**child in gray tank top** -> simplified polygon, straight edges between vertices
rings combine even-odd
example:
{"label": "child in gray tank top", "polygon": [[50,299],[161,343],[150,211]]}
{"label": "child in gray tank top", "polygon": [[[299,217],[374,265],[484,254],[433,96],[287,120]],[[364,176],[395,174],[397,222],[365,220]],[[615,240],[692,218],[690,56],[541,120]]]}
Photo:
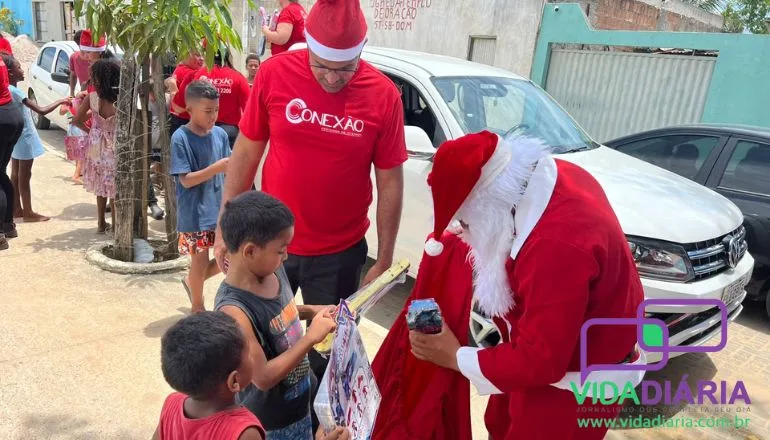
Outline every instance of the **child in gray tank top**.
{"label": "child in gray tank top", "polygon": [[[336,326],[331,314],[335,306],[314,306],[296,305],[290,285],[282,265],[287,256],[287,247],[293,236],[294,216],[283,203],[266,193],[251,191],[234,198],[226,204],[220,220],[222,237],[226,245],[229,268],[215,299],[215,308],[233,317],[245,333],[255,365],[252,384],[238,395],[238,401],[249,409],[262,421],[267,432],[266,440],[301,439],[313,439],[310,415],[312,389],[316,384],[316,379],[309,367],[307,354],[315,344],[323,340]],[[313,319],[306,333],[302,330],[301,320]]]}

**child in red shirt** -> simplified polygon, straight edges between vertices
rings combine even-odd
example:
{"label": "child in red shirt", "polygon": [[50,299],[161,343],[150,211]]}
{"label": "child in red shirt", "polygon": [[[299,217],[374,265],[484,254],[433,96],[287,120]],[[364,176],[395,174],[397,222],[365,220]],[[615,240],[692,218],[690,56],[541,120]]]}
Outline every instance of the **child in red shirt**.
{"label": "child in red shirt", "polygon": [[160,421],[152,440],[186,440],[201,439],[234,440],[265,440],[265,432],[256,416],[247,409],[236,404],[235,395],[250,383],[254,366],[244,336],[234,319],[222,312],[204,312],[183,318],[167,331],[161,340],[161,359],[163,375],[171,387],[178,391],[168,396],[161,411]]}

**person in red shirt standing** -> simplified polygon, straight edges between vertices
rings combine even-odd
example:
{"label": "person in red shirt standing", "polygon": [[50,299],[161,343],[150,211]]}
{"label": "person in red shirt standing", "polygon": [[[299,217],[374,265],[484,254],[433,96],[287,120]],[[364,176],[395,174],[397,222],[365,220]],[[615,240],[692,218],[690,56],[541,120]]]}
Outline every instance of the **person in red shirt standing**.
{"label": "person in red shirt standing", "polygon": [[12,55],[13,54],[12,49],[12,45],[11,47],[10,43],[5,37],[0,34],[0,52],[6,52]]}
{"label": "person in red shirt standing", "polygon": [[[295,237],[289,247],[285,266],[293,291],[301,288],[305,304],[320,305],[337,304],[357,290],[368,250],[364,236],[369,227],[368,209],[373,200],[371,174],[373,165],[377,187],[377,222],[378,244],[377,261],[364,276],[364,284],[369,282],[390,268],[401,215],[403,194],[403,164],[407,158],[404,133],[404,115],[399,91],[391,80],[360,58],[366,39],[367,26],[358,0],[319,0],[308,15],[306,34],[309,48],[293,51],[263,61],[252,89],[225,179],[223,204],[251,187],[269,141],[270,147],[263,164],[261,189],[283,201],[296,216]],[[325,370],[325,359],[311,351],[310,362],[317,375]],[[216,239],[215,252],[219,265],[223,269],[226,250],[221,239]]]}
{"label": "person in red shirt standing", "polygon": [[170,109],[170,126],[169,135],[173,135],[176,130],[189,122],[189,115],[184,108],[183,102],[185,90],[182,87],[182,83],[186,80],[203,66],[203,58],[198,52],[190,54],[184,62],[178,64],[171,77],[166,80],[166,86],[171,92],[171,101],[176,103],[180,108],[176,110],[173,104]]}
{"label": "person in red shirt standing", "polygon": [[[15,145],[22,133],[24,125],[24,121],[21,108],[14,103],[9,88],[10,82],[8,68],[0,57],[0,250],[8,249],[9,245],[7,239],[17,237],[17,232],[13,220],[14,187],[7,173],[7,168]],[[12,53],[10,46],[6,40],[0,36],[0,52]]]}
{"label": "person in red shirt standing", "polygon": [[[213,83],[219,94],[219,110],[216,125],[222,127],[228,135],[231,150],[239,132],[238,126],[250,94],[250,87],[245,76],[233,68],[229,52],[224,57],[218,52],[214,60],[214,65],[211,70],[202,67],[194,73],[183,80],[180,85],[180,89],[185,89],[190,82],[201,79],[206,79]],[[178,112],[182,112],[186,106],[183,94],[177,94],[173,103],[174,109]]]}
{"label": "person in red shirt standing", "polygon": [[263,26],[262,32],[266,40],[271,43],[271,54],[276,55],[287,51],[293,44],[298,43],[305,42],[305,22],[307,14],[304,8],[299,4],[299,0],[279,0],[282,9],[278,17],[276,30],[274,31],[267,26]]}

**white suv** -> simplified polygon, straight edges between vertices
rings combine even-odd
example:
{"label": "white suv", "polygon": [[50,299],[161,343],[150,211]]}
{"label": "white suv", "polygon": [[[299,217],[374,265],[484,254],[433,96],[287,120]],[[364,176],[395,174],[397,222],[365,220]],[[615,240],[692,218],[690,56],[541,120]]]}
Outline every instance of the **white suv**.
{"label": "white suv", "polygon": [[[434,152],[444,141],[486,129],[501,135],[517,133],[540,137],[553,147],[559,158],[578,164],[590,172],[601,183],[622,226],[634,254],[647,299],[716,299],[725,301],[730,322],[742,311],[741,303],[746,295],[744,288],[751,276],[755,260],[747,252],[742,214],[734,204],[719,194],[680,176],[595,143],[582,130],[555,101],[534,83],[505,70],[449,57],[386,48],[366,48],[361,56],[388,76],[401,88],[406,122],[406,140],[410,158],[404,166],[404,205],[395,258],[409,258],[414,276],[422,255],[424,241],[431,229],[432,203],[426,180]],[[667,322],[671,346],[698,346],[720,334],[721,317],[717,308],[708,306],[659,306],[647,308],[648,314]],[[492,321],[473,311],[471,334],[477,345],[494,345],[500,340]],[[371,257],[376,255],[376,224],[372,224],[367,235]],[[376,223],[376,202],[370,206],[370,218]],[[659,353],[650,353],[647,358],[652,362],[659,360]]]}

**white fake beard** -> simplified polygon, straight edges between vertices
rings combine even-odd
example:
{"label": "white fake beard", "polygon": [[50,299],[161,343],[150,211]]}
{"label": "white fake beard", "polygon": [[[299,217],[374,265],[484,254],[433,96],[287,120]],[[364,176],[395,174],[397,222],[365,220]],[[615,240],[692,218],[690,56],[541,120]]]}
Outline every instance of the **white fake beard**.
{"label": "white fake beard", "polygon": [[480,204],[469,201],[468,207],[473,209],[469,215],[461,218],[467,224],[469,229],[463,231],[461,238],[472,247],[470,256],[474,274],[474,295],[481,311],[491,317],[504,315],[515,305],[506,268],[506,264],[509,258],[514,238],[514,219],[510,208],[486,206],[482,209],[471,206]]}

